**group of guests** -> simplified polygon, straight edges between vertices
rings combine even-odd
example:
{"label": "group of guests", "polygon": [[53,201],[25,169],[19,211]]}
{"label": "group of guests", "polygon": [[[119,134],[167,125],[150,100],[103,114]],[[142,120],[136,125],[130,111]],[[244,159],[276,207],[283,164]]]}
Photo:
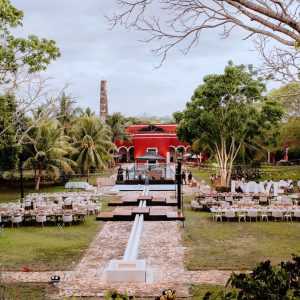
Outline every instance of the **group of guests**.
{"label": "group of guests", "polygon": [[[150,176],[149,175],[148,171],[141,173],[139,170],[139,172],[135,174],[134,178],[137,179],[140,184],[141,184],[143,181],[145,185],[149,185]],[[125,173],[125,180],[129,180],[129,170],[127,166],[125,169],[125,170],[121,167],[123,166],[119,166],[119,167],[117,170],[117,180],[119,181],[123,181],[124,179],[124,171]],[[160,180],[164,180],[166,178],[162,177],[161,176]],[[152,178],[150,179],[155,179],[152,175]]]}
{"label": "group of guests", "polygon": [[185,184],[187,184],[186,178],[188,180],[188,184],[192,183],[193,176],[191,172],[187,173],[189,174],[187,176],[186,173],[183,169],[181,176],[182,174],[182,182]]}
{"label": "group of guests", "polygon": [[[119,180],[123,181],[124,179],[124,170],[121,165],[120,165],[117,171],[117,180]],[[129,171],[128,167],[126,167],[125,172],[125,180],[129,180]]]}

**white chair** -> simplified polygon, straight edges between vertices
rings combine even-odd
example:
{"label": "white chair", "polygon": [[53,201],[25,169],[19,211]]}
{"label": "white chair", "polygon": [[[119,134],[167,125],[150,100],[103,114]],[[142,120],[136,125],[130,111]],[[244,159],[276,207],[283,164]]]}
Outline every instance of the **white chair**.
{"label": "white chair", "polygon": [[260,214],[260,220],[262,221],[266,220],[268,223],[268,212],[266,211],[262,211]]}
{"label": "white chair", "polygon": [[233,202],[233,197],[231,196],[225,196],[225,201],[228,202]]}
{"label": "white chair", "polygon": [[15,223],[19,229],[19,224],[21,224],[23,220],[22,216],[20,215],[19,215],[12,216],[12,220],[11,218],[12,224],[12,228]]}
{"label": "white chair", "polygon": [[239,223],[243,218],[244,222],[246,222],[246,218],[247,214],[245,211],[240,211],[236,214],[238,215],[238,219]]}
{"label": "white chair", "polygon": [[73,216],[71,215],[63,215],[63,223],[69,223],[70,227],[73,220]]}
{"label": "white chair", "polygon": [[216,211],[214,215],[213,213],[213,218],[217,223],[218,219],[222,222],[223,214],[221,211],[217,211],[217,213]]}
{"label": "white chair", "polygon": [[269,203],[268,198],[267,196],[260,196],[259,199],[259,204],[262,205],[267,205]]}
{"label": "white chair", "polygon": [[30,201],[25,201],[24,205],[24,209],[26,210],[30,210],[31,208],[32,202]]}
{"label": "white chair", "polygon": [[282,222],[283,218],[283,212],[279,210],[272,210],[272,217],[274,221],[277,221],[277,219],[280,219]]}
{"label": "white chair", "polygon": [[85,209],[88,215],[92,215],[94,211],[94,207],[89,203],[87,203],[83,206],[85,206]]}
{"label": "white chair", "polygon": [[251,219],[254,218],[255,218],[256,222],[257,220],[258,213],[257,210],[247,210],[247,216],[249,219],[251,223]]}
{"label": "white chair", "polygon": [[291,221],[292,223],[292,213],[290,212],[284,212],[283,215],[283,220],[286,221]]}
{"label": "white chair", "polygon": [[67,208],[72,208],[72,203],[71,198],[65,198],[64,201],[64,207]]}
{"label": "white chair", "polygon": [[195,211],[200,210],[200,206],[198,202],[194,200],[192,201],[191,202],[191,210]]}
{"label": "white chair", "polygon": [[233,210],[229,209],[230,210],[225,210],[225,214],[224,214],[227,219],[228,223],[230,219],[234,220],[236,217],[235,212]]}
{"label": "white chair", "polygon": [[220,204],[222,208],[229,208],[230,207],[230,203],[229,203],[225,201],[220,201]]}
{"label": "white chair", "polygon": [[44,226],[44,222],[45,223],[47,219],[46,215],[37,215],[36,218],[36,225],[41,224],[43,226]]}
{"label": "white chair", "polygon": [[299,220],[300,218],[300,210],[295,210],[293,213],[293,217],[297,220]]}

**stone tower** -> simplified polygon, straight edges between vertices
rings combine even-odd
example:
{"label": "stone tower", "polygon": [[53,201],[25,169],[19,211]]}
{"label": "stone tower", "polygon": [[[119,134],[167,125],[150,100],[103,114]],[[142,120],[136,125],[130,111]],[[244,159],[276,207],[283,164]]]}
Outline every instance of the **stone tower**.
{"label": "stone tower", "polygon": [[101,81],[100,94],[100,118],[102,121],[106,121],[105,120],[108,115],[108,103],[107,94],[106,81],[104,80]]}

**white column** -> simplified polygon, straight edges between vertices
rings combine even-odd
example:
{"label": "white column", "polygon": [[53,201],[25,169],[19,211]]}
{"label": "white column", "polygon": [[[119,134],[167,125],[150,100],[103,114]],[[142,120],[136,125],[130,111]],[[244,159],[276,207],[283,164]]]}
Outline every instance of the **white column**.
{"label": "white column", "polygon": [[166,156],[167,164],[171,163],[170,162],[170,152],[165,153],[168,154]]}

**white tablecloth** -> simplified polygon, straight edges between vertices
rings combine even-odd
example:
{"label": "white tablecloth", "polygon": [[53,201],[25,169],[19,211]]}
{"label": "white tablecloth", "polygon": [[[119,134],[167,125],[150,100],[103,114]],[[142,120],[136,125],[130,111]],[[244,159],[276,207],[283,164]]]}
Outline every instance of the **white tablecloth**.
{"label": "white tablecloth", "polygon": [[86,189],[90,187],[90,185],[86,182],[67,182],[65,186],[65,188],[77,188]]}

